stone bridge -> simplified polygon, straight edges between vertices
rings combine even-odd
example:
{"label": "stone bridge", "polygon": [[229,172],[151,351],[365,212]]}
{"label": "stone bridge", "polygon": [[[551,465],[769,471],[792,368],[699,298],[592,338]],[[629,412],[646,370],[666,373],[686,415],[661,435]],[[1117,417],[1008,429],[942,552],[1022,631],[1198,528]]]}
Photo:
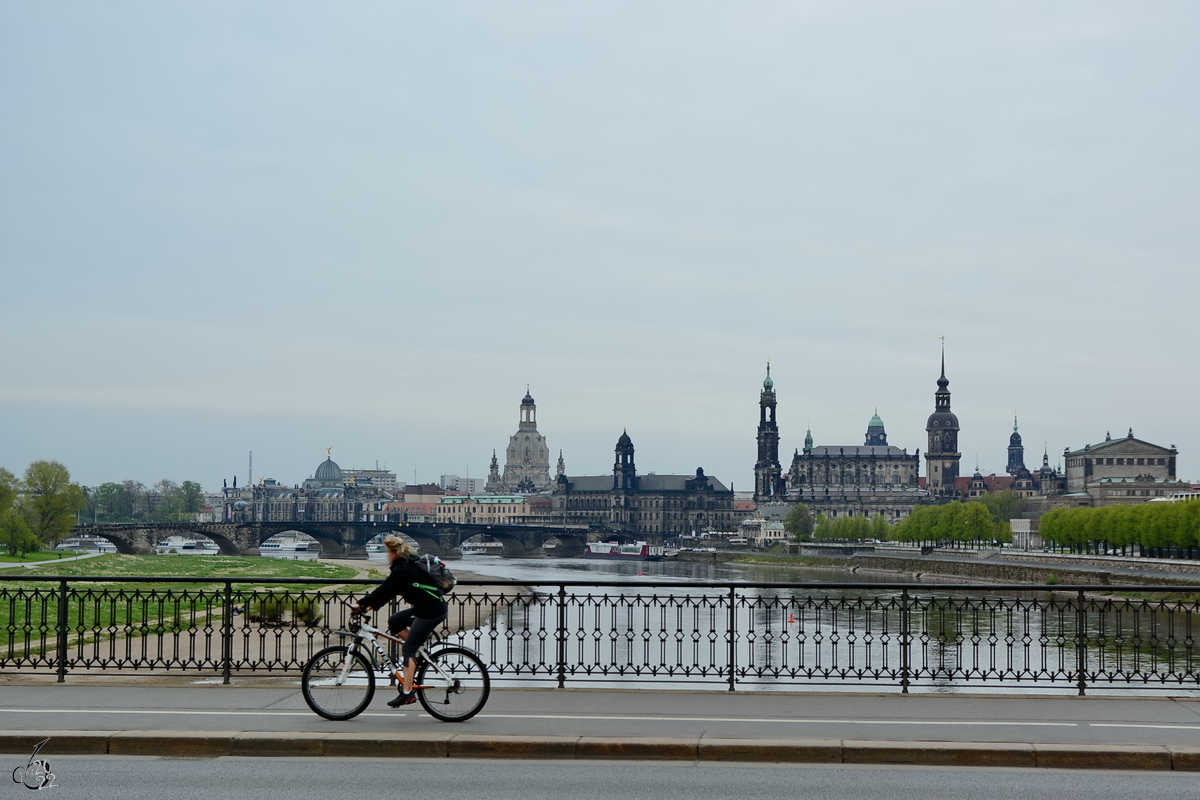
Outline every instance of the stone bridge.
{"label": "stone bridge", "polygon": [[[111,541],[121,553],[153,553],[158,542],[173,535],[202,534],[215,542],[224,555],[257,555],[259,544],[274,535],[292,531],[305,533],[320,542],[324,557],[365,556],[365,545],[378,534],[399,533],[411,537],[424,552],[442,556],[454,555],[464,541],[480,534],[488,536],[504,545],[506,557],[523,557],[544,555],[547,541],[556,540],[555,555],[567,557],[582,555],[586,542],[605,540],[632,541],[640,538],[627,534],[595,531],[575,526],[487,525],[462,525],[431,523],[369,522],[291,522],[218,523],[137,523],[86,525],[78,527],[73,532],[99,535]],[[661,544],[661,537],[649,536],[639,537],[653,544]]]}

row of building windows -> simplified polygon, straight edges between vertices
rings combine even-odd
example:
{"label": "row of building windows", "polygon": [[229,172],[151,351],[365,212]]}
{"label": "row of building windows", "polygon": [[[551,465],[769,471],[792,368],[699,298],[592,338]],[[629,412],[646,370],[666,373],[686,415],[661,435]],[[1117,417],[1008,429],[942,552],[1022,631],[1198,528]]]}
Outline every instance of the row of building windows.
{"label": "row of building windows", "polygon": [[1107,466],[1112,465],[1137,466],[1165,466],[1167,462],[1165,458],[1117,458],[1109,457],[1107,458],[1098,458],[1094,460],[1094,464]]}

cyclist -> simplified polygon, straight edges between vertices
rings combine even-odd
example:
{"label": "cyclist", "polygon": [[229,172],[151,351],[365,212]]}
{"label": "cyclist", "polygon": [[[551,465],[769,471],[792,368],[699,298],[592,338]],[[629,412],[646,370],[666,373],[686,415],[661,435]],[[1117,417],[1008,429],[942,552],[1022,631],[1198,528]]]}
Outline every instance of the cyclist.
{"label": "cyclist", "polygon": [[395,708],[416,702],[413,687],[417,652],[441,622],[447,618],[448,606],[440,591],[430,584],[428,573],[414,563],[418,551],[397,535],[384,538],[387,558],[391,565],[390,574],[381,585],[352,607],[355,612],[381,609],[398,595],[412,606],[393,615],[388,619],[388,631],[402,639],[401,660],[403,675],[398,697],[388,702],[389,707]]}

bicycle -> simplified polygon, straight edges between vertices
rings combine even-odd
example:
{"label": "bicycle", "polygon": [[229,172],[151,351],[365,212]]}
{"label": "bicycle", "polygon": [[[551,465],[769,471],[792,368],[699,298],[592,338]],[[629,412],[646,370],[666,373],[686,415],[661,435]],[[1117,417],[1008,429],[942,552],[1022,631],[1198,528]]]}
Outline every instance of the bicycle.
{"label": "bicycle", "polygon": [[[302,679],[303,696],[310,708],[324,718],[337,721],[349,720],[363,712],[374,697],[377,669],[401,682],[401,670],[380,643],[378,637],[401,645],[403,640],[371,625],[360,614],[352,613],[346,630],[336,630],[337,635],[354,638],[351,643],[325,648],[314,655],[305,666]],[[475,653],[463,647],[447,646],[430,653],[424,646],[418,649],[414,688],[418,701],[429,715],[443,722],[463,722],[476,715],[484,706],[490,694],[490,679],[485,665]]]}

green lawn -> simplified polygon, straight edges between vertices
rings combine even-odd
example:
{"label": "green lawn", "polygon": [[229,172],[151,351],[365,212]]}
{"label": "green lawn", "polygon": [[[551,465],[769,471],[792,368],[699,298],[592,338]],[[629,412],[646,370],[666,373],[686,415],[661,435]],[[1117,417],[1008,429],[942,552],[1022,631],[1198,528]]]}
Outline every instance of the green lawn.
{"label": "green lawn", "polygon": [[22,571],[31,575],[100,576],[115,578],[160,576],[169,577],[195,577],[199,585],[228,577],[245,578],[262,578],[266,583],[272,578],[302,578],[343,579],[355,577],[356,571],[349,567],[334,565],[317,560],[305,561],[258,557],[220,556],[142,555],[107,554],[88,559],[66,563],[51,563]]}
{"label": "green lawn", "polygon": [[18,563],[27,563],[45,561],[55,561],[61,558],[73,557],[75,553],[63,551],[41,551],[34,553],[29,553],[20,558],[8,554],[7,549],[0,552],[0,563],[9,562]]}
{"label": "green lawn", "polygon": [[[76,562],[47,564],[29,569],[21,569],[21,574],[56,576],[110,576],[112,581],[72,583],[66,622],[73,638],[94,639],[112,628],[127,630],[123,635],[142,636],[198,629],[220,624],[223,606],[223,577],[255,578],[254,583],[233,585],[233,605],[249,611],[267,599],[322,588],[315,584],[280,586],[272,578],[317,578],[336,581],[355,577],[356,569],[315,561],[298,561],[258,557],[142,555],[109,554]],[[49,648],[53,650],[58,621],[57,581],[0,582],[0,649],[40,653],[42,636],[49,636]],[[130,583],[121,579],[135,576],[196,578],[185,583]],[[272,593],[271,586],[279,588],[283,594]]]}

